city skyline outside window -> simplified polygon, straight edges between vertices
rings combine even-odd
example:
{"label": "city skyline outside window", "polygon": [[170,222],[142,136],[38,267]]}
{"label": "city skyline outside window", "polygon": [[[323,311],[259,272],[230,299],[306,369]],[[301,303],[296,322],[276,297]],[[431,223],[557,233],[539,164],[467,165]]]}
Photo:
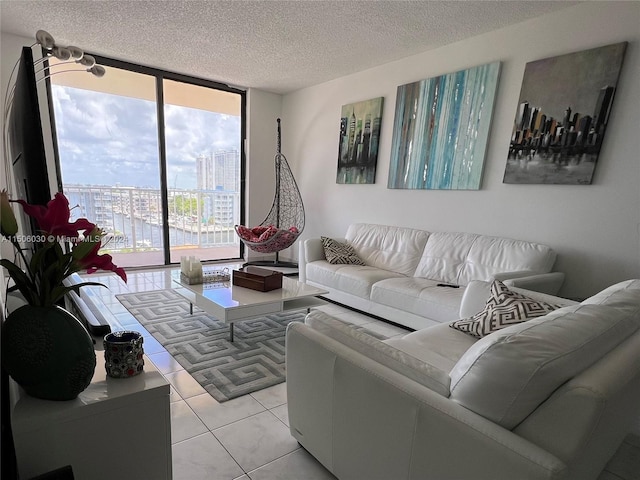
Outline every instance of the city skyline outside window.
{"label": "city skyline outside window", "polygon": [[[232,227],[240,221],[241,202],[240,193],[242,118],[242,98],[239,94],[105,65],[107,72],[103,78],[65,79],[63,75],[51,78],[51,95],[56,129],[60,174],[64,190],[72,206],[79,205],[72,212],[74,217],[88,217],[112,237],[103,250],[114,256],[114,261],[121,266],[161,265],[166,263],[164,222],[168,224],[169,262],[176,263],[184,255],[192,255],[202,260],[240,258],[240,244]],[[164,103],[162,110],[164,123],[159,125],[156,97],[157,81],[160,81]],[[166,190],[162,188],[161,151],[165,153]],[[163,211],[163,192],[166,192],[167,213]]]}

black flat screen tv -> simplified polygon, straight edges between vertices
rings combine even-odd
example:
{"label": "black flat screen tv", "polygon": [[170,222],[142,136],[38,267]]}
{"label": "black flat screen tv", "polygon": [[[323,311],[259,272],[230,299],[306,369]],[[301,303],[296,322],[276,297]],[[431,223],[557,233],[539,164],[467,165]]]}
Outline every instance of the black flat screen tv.
{"label": "black flat screen tv", "polygon": [[15,180],[16,190],[14,197],[25,199],[28,203],[44,205],[51,199],[51,195],[44,141],[32,49],[24,46],[19,62],[17,73],[12,107],[8,121],[8,139],[10,156]]}

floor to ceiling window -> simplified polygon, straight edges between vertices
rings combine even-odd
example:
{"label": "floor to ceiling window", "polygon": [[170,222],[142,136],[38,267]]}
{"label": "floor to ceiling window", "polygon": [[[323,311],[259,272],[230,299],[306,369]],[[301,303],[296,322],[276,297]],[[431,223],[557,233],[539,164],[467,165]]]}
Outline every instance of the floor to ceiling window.
{"label": "floor to ceiling window", "polygon": [[181,256],[195,256],[203,261],[241,258],[241,246],[232,226],[241,222],[242,198],[240,191],[242,169],[244,125],[244,92],[205,81],[99,58],[107,71],[102,79],[79,73],[52,75],[51,93],[61,179],[64,191],[74,208],[73,217],[85,217],[99,225],[111,237],[102,251],[112,254],[118,266],[149,266],[179,262]]}
{"label": "floor to ceiling window", "polygon": [[[168,176],[168,217],[171,228],[169,242],[171,263],[179,261],[184,252],[195,248],[209,252],[214,256],[238,257],[237,238],[233,226],[239,223],[240,205],[241,97],[237,94],[172,80],[165,79],[163,84],[166,161]],[[228,250],[226,254],[221,254],[224,247]]]}

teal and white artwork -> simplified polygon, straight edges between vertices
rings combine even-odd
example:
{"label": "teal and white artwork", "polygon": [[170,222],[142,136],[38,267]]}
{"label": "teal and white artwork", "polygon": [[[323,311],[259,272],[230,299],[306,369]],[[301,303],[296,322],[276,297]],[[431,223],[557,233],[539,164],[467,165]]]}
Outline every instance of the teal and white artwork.
{"label": "teal and white artwork", "polygon": [[478,190],[480,186],[500,68],[500,61],[399,86],[397,92],[388,187],[394,189],[443,189]]}

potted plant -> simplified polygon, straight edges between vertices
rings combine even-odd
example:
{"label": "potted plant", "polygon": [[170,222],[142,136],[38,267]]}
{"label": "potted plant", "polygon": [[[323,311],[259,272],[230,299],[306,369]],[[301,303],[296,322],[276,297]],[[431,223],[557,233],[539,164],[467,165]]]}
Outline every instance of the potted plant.
{"label": "potted plant", "polygon": [[[0,195],[0,232],[4,240],[11,242],[16,252],[15,262],[1,258],[0,263],[8,272],[14,284],[7,289],[7,293],[18,290],[27,304],[10,313],[2,326],[2,366],[27,393],[35,397],[53,400],[73,399],[88,386],[95,370],[96,360],[92,339],[82,324],[70,313],[57,305],[70,290],[78,293],[83,285],[103,285],[94,281],[65,287],[63,280],[73,273],[85,270],[88,274],[100,270],[113,271],[126,282],[126,272],[114,264],[110,255],[98,253],[102,246],[103,232],[94,224],[84,218],[70,222],[71,212],[68,199],[60,192],[45,206],[31,205],[22,200],[10,200],[5,190]],[[17,222],[11,207],[11,201],[20,204],[26,214],[34,219],[39,229],[34,235],[19,235]]]}

